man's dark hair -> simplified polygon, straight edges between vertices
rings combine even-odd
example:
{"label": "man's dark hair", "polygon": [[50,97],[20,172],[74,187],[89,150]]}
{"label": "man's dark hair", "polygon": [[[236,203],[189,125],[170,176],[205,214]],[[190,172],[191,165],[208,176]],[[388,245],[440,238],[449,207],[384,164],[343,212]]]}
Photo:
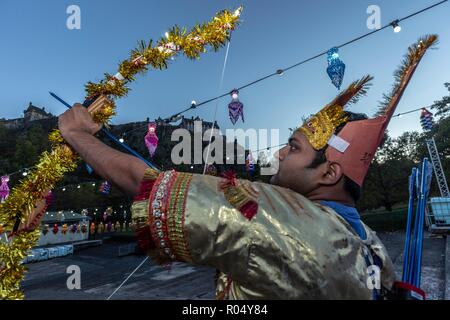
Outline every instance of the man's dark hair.
{"label": "man's dark hair", "polygon": [[[361,196],[362,191],[360,186],[346,176],[344,174],[344,189],[353,199],[356,203]],[[347,116],[348,120],[336,128],[335,134],[339,133],[348,121],[349,122],[363,120],[368,119],[367,115],[359,113],[355,113],[347,111],[345,111],[345,115]],[[326,148],[329,146],[325,146],[325,147],[317,151],[316,150],[316,155],[314,159],[308,167],[309,168],[317,168],[321,164],[325,163],[327,161],[326,156]]]}

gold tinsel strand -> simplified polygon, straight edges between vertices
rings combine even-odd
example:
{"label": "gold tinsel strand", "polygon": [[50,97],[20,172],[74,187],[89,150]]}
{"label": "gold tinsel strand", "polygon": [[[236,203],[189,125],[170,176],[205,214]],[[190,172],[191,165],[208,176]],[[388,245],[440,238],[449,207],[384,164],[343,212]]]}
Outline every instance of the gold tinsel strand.
{"label": "gold tinsel strand", "polygon": [[[132,50],[130,58],[120,63],[118,75],[105,74],[105,78],[98,83],[88,82],[85,87],[88,99],[102,94],[106,95],[110,100],[128,95],[129,90],[126,86],[127,82],[133,81],[136,74],[146,72],[150,66],[156,69],[165,69],[169,60],[180,52],[190,59],[198,59],[201,53],[205,52],[208,45],[217,50],[229,40],[231,31],[237,26],[242,7],[232,12],[225,10],[219,13],[208,23],[201,25],[196,25],[188,34],[185,29],[180,30],[177,26],[173,28],[154,47],[151,40],[148,45],[142,42],[139,48]],[[6,233],[10,234],[17,219],[24,223],[26,219],[26,213],[32,211],[36,202],[42,199],[45,192],[54,188],[66,173],[75,170],[78,157],[70,147],[66,146],[59,130],[54,130],[48,136],[53,145],[51,152],[44,152],[33,170],[17,187],[13,188],[9,197],[0,206],[0,226]],[[39,227],[34,230],[20,232],[11,237],[9,244],[0,243],[0,299],[23,299],[24,295],[20,290],[20,283],[24,276],[25,269],[22,263],[25,256],[39,239]],[[115,104],[111,102],[92,115],[95,122],[106,125],[110,118],[115,115]]]}

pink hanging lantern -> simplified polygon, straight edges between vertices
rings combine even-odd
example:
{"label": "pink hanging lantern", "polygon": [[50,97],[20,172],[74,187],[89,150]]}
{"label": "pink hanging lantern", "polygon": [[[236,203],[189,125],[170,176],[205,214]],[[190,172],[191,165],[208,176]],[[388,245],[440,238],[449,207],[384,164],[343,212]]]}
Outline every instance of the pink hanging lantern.
{"label": "pink hanging lantern", "polygon": [[3,176],[1,177],[0,194],[0,203],[4,201],[9,195],[10,190],[8,184],[9,180],[9,176]]}
{"label": "pink hanging lantern", "polygon": [[158,142],[159,140],[156,134],[156,127],[157,127],[155,122],[150,122],[148,125],[148,131],[144,139],[145,143],[146,146],[149,152],[151,159],[154,155],[158,146]]}

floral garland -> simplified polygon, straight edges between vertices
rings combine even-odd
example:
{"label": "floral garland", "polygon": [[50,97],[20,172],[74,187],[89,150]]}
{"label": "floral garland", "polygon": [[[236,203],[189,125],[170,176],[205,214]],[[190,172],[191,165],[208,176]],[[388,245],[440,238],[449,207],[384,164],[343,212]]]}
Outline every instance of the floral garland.
{"label": "floral garland", "polygon": [[[23,299],[24,295],[20,290],[20,283],[24,277],[25,267],[21,264],[26,255],[39,239],[40,232],[34,223],[35,217],[40,215],[44,209],[38,205],[45,197],[66,174],[76,169],[79,158],[76,154],[64,141],[59,131],[55,130],[49,135],[49,139],[52,143],[52,151],[43,153],[31,173],[17,186],[12,191],[10,195],[0,206],[0,230],[5,230],[9,241],[0,243],[0,299]],[[166,33],[154,47],[151,40],[148,44],[141,40],[139,47],[133,50],[130,58],[120,63],[118,71],[115,75],[105,74],[105,78],[98,83],[88,82],[85,87],[88,99],[98,101],[102,100],[100,108],[96,109],[89,109],[95,122],[106,125],[115,112],[114,99],[126,96],[129,91],[127,84],[135,80],[135,76],[139,73],[143,74],[151,67],[157,69],[166,69],[168,60],[182,52],[187,57],[191,59],[198,59],[201,53],[205,52],[208,45],[216,51],[228,41],[232,30],[238,25],[242,7],[232,12],[225,10],[220,12],[209,22],[196,26],[189,32],[176,26]],[[30,219],[34,221],[30,228]]]}

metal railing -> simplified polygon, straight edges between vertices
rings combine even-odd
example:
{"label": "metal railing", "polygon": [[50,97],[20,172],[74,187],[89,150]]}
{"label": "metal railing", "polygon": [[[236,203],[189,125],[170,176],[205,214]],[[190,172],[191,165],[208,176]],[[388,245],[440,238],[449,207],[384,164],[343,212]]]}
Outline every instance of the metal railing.
{"label": "metal railing", "polygon": [[431,232],[446,231],[450,231],[450,198],[431,198],[427,205],[426,216],[426,223],[428,228]]}

